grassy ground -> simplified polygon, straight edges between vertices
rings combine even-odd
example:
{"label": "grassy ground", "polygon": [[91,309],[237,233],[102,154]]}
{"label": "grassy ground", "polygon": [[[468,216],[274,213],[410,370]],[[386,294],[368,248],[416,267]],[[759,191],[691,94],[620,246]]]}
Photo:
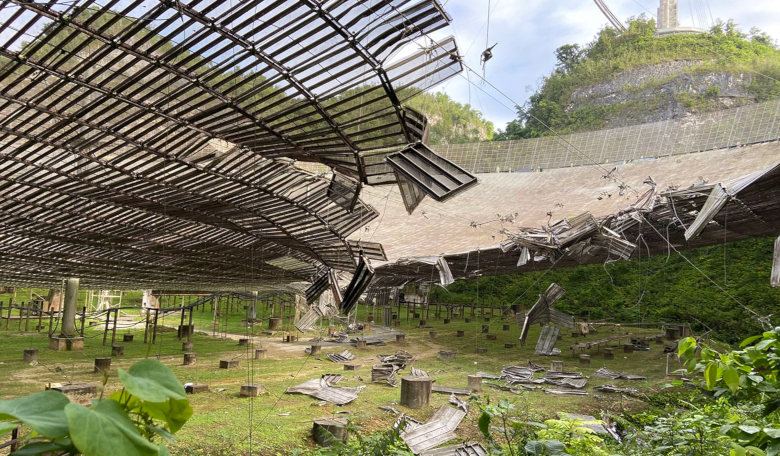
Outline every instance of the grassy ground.
{"label": "grassy ground", "polygon": [[[563,359],[565,371],[581,371],[588,376],[601,367],[648,376],[646,381],[609,380],[593,377],[588,380],[589,396],[557,396],[535,391],[516,395],[487,388],[482,392],[493,400],[504,397],[520,401],[540,419],[551,417],[558,411],[597,414],[601,411],[619,412],[625,409],[637,409],[646,406],[639,399],[593,393],[591,388],[607,382],[651,392],[667,381],[664,377],[665,356],[660,345],[653,344],[650,351],[628,355],[617,349],[616,359],[608,361],[593,349],[591,366],[580,366],[567,347],[575,340],[568,336],[557,345],[565,353],[559,358],[533,356],[533,350],[540,328],[532,328],[526,347],[505,349],[503,344],[518,342],[519,328],[509,318],[510,330],[502,331],[503,321],[497,317],[490,322],[490,332],[499,336],[497,341],[488,341],[480,332],[484,318],[475,318],[468,325],[461,317],[446,325],[431,313],[428,322],[434,329],[418,328],[418,321],[408,321],[402,312],[400,330],[406,333],[408,345],[400,348],[396,343],[354,352],[362,366],[358,371],[345,373],[342,366],[329,361],[325,353],[341,352],[346,347],[324,347],[319,360],[305,354],[306,340],[319,334],[311,331],[296,344],[282,344],[277,336],[261,336],[262,327],[253,328],[255,346],[268,348],[268,359],[250,360],[249,352],[234,341],[197,334],[192,338],[199,357],[197,366],[182,366],[181,344],[174,332],[160,331],[156,345],[143,345],[143,328],[124,331],[135,334],[135,342],[125,344],[125,356],[114,358],[106,389],[110,393],[119,387],[114,368],[127,368],[138,359],[159,354],[161,360],[172,368],[182,382],[202,382],[210,385],[211,392],[190,396],[196,414],[179,433],[179,443],[171,450],[174,455],[228,455],[248,453],[251,426],[254,454],[270,455],[287,454],[294,448],[310,446],[311,419],[344,410],[368,433],[387,428],[397,418],[378,409],[380,405],[391,405],[422,421],[427,420],[439,406],[447,403],[448,395],[434,393],[430,409],[409,410],[399,405],[400,388],[370,383],[370,366],[376,362],[376,354],[390,354],[401,348],[420,356],[414,366],[430,372],[438,385],[466,388],[466,374],[484,371],[498,374],[505,365],[525,365],[528,360],[548,368],[552,359]],[[102,331],[90,328],[84,350],[77,352],[49,351],[45,333],[26,335],[0,330],[0,398],[10,398],[42,390],[46,382],[100,382],[101,376],[92,372],[95,357],[110,356],[110,347],[102,347]],[[314,405],[319,401],[308,396],[283,394],[286,388],[325,373],[344,373],[343,386],[367,386],[356,401],[343,407]],[[477,411],[472,410],[456,432],[462,440],[480,441],[476,426]],[[240,386],[251,381],[262,384],[268,392],[252,401],[238,397]],[[21,362],[24,348],[39,348],[39,365],[32,366]],[[234,370],[218,370],[219,359],[238,358],[241,366]],[[439,360],[436,355],[442,349],[457,351],[457,360]],[[478,345],[487,348],[487,354],[476,355],[473,348]],[[590,339],[616,334],[606,329]],[[431,340],[428,334],[432,329],[438,332],[437,339]],[[240,322],[242,311],[229,317]],[[455,337],[458,329],[465,330],[465,337]],[[178,326],[177,317],[165,323]],[[644,330],[641,334],[659,333],[655,330]]]}

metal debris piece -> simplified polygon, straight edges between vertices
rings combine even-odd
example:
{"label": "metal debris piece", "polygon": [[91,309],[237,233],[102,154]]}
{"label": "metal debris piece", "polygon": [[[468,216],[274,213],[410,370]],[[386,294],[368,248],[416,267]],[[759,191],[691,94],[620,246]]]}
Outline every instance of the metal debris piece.
{"label": "metal debris piece", "polygon": [[534,372],[541,372],[545,371],[545,368],[535,364],[529,360],[528,359],[527,364],[529,369],[530,369]]}
{"label": "metal debris piece", "polygon": [[429,373],[415,367],[411,367],[410,372],[410,376],[413,377],[430,377]]}
{"label": "metal debris piece", "polygon": [[374,276],[374,271],[365,256],[361,254],[358,264],[351,281],[344,292],[340,307],[341,311],[344,315],[348,315],[357,303],[360,297],[369,285]]}
{"label": "metal debris piece", "polygon": [[412,355],[404,350],[398,350],[395,354],[391,355],[377,355],[377,356],[381,363],[388,364],[392,364],[398,366],[401,370],[409,363],[415,360],[417,357],[416,355]]}
{"label": "metal debris piece", "polygon": [[467,443],[463,444],[439,448],[423,452],[420,456],[487,456],[488,454],[487,450],[479,443]]}
{"label": "metal debris piece", "polygon": [[551,306],[556,302],[561,299],[566,292],[566,290],[556,283],[552,283],[547,289],[539,298],[532,308],[524,315],[518,313],[518,324],[522,317],[522,329],[520,339],[521,345],[525,345],[529,327],[535,323],[554,323],[569,328],[574,328],[574,320],[572,316],[554,310],[551,312]]}
{"label": "metal debris piece", "polygon": [[564,390],[560,390],[544,389],[543,391],[546,393],[550,394],[561,395],[587,395],[589,394],[585,391],[578,390],[574,389]]}
{"label": "metal debris piece", "polygon": [[560,412],[558,414],[562,420],[574,421],[577,426],[582,428],[586,428],[597,434],[606,435],[612,435],[612,434],[603,421],[599,420],[592,416]]}
{"label": "metal debris piece", "polygon": [[[435,154],[432,150],[422,143],[415,143],[396,153],[386,156],[385,161],[395,172],[397,176],[407,181],[409,185],[413,186],[415,191],[415,198],[419,204],[418,192],[422,192],[438,201],[443,201],[468,187],[477,183],[476,177],[457,165]],[[407,206],[408,213],[413,213],[414,207]],[[401,186],[403,196],[405,189]]]}
{"label": "metal debris piece", "polygon": [[346,349],[339,354],[329,354],[327,355],[331,361],[338,363],[345,363],[353,360],[357,357],[347,349]]}
{"label": "metal debris piece", "polygon": [[357,388],[332,386],[344,377],[338,374],[324,374],[322,378],[309,380],[299,385],[287,389],[284,393],[291,394],[302,394],[307,395],[338,405],[344,405],[353,401],[358,398],[358,393],[363,390],[365,386],[355,387]]}
{"label": "metal debris piece", "polygon": [[545,378],[550,379],[576,378],[584,378],[583,374],[579,372],[555,372],[547,371],[545,374]]}
{"label": "metal debris piece", "polygon": [[391,364],[379,364],[374,366],[373,364],[371,374],[372,378],[372,382],[385,382],[393,386],[397,385],[397,381],[395,373],[399,370],[398,366]]}
{"label": "metal debris piece", "polygon": [[612,371],[606,368],[607,367],[602,367],[593,373],[593,376],[611,379],[615,379],[619,378],[620,374]]}
{"label": "metal debris piece", "polygon": [[378,408],[381,410],[388,412],[394,413],[395,415],[399,415],[402,413],[398,411],[398,410],[391,406],[379,406]]}
{"label": "metal debris piece", "polygon": [[554,347],[557,342],[558,336],[560,333],[560,328],[552,325],[547,325],[543,327],[535,348],[535,355],[550,356],[556,356],[561,354],[561,350]]}
{"label": "metal debris piece", "polygon": [[449,394],[466,395],[470,395],[470,390],[462,388],[451,387],[433,384],[432,388],[432,392]]}
{"label": "metal debris piece", "polygon": [[501,378],[500,376],[496,376],[496,375],[480,371],[476,373],[476,375],[484,379],[493,379],[497,380]]}
{"label": "metal debris piece", "polygon": [[413,453],[418,454],[426,450],[433,448],[457,437],[454,431],[458,426],[466,414],[464,411],[444,405],[435,413],[427,423],[412,430],[403,432],[401,437]]}
{"label": "metal debris piece", "polygon": [[404,432],[411,431],[425,424],[405,414],[401,414],[393,424],[393,428],[396,429],[402,428]]}
{"label": "metal debris piece", "polygon": [[593,374],[594,376],[611,379],[641,380],[647,379],[646,377],[632,374],[621,373],[617,373],[610,370],[604,367],[602,367]]}
{"label": "metal debris piece", "polygon": [[456,393],[451,393],[449,399],[449,403],[457,407],[467,413],[468,413],[469,409],[468,403],[467,402],[460,399],[456,396]]}
{"label": "metal debris piece", "polygon": [[613,385],[601,385],[603,386],[598,386],[593,389],[601,392],[618,393],[622,393],[631,395],[635,395],[639,394],[638,390],[633,389],[629,388],[619,388]]}

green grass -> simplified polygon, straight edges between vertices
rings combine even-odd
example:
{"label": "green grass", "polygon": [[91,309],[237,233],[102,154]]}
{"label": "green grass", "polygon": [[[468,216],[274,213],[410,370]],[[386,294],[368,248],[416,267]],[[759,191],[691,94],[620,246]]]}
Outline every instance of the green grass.
{"label": "green grass", "polygon": [[[286,388],[326,373],[344,373],[342,366],[329,361],[325,353],[340,352],[345,347],[324,347],[319,361],[305,354],[306,339],[319,335],[311,330],[298,344],[280,344],[277,337],[256,337],[255,346],[264,345],[270,351],[267,359],[251,361],[247,356],[252,351],[239,349],[236,340],[225,340],[197,334],[192,338],[199,357],[197,366],[182,366],[181,346],[174,332],[160,331],[156,346],[143,345],[143,329],[134,329],[135,342],[125,344],[125,356],[113,359],[112,372],[106,384],[106,393],[119,388],[114,368],[127,368],[136,360],[159,353],[161,361],[170,366],[182,382],[208,382],[212,391],[190,397],[196,414],[179,433],[179,440],[172,450],[175,455],[248,454],[250,425],[250,403],[254,409],[252,424],[253,454],[287,454],[294,448],[311,446],[309,439],[311,419],[345,409],[366,434],[388,428],[396,418],[377,409],[382,405],[391,405],[422,421],[427,420],[439,406],[447,403],[448,395],[434,393],[430,409],[409,410],[397,404],[401,389],[370,382],[370,366],[376,363],[376,354],[390,354],[400,348],[393,341],[384,347],[371,347],[364,351],[353,350],[362,366],[359,371],[345,373],[344,386],[368,385],[356,401],[345,406],[312,406],[318,401],[308,396],[283,394]],[[488,341],[480,331],[484,319],[477,317],[467,324],[461,317],[446,325],[431,313],[428,322],[434,329],[419,328],[416,320],[406,320],[405,311],[401,315],[401,329],[407,336],[409,352],[420,355],[414,366],[430,372],[440,386],[466,387],[466,376],[479,370],[498,374],[504,365],[525,365],[528,359],[547,368],[552,358],[533,356],[533,349],[539,333],[539,326],[532,327],[526,347],[505,349],[504,342],[517,342],[520,330],[511,318],[507,318],[511,330],[502,331],[503,320],[497,317],[490,322],[490,332],[498,335],[498,341]],[[99,382],[102,376],[92,373],[94,357],[110,355],[110,347],[102,347],[102,331],[90,328],[84,350],[79,352],[55,352],[48,349],[45,334],[17,335],[12,331],[0,331],[0,397],[9,398],[42,390],[46,382]],[[567,349],[574,339],[568,336],[558,345],[562,350],[565,370],[581,371],[587,375],[604,365],[613,370],[645,375],[649,380],[632,382],[591,378],[586,389],[605,383],[628,385],[643,391],[657,390],[663,382],[665,357],[660,346],[653,345],[650,351],[624,355],[620,350],[614,361],[606,361],[593,349],[591,366],[580,366]],[[541,420],[561,411],[595,414],[600,410],[618,412],[646,407],[641,401],[633,398],[581,396],[556,396],[534,391],[516,395],[487,388],[482,392],[493,400],[504,397],[524,402]],[[240,386],[253,378],[264,386],[268,393],[252,401],[237,396]],[[457,432],[460,439],[477,441],[481,439],[475,426],[478,413],[473,409]],[[21,362],[24,348],[39,348],[39,365],[31,366]],[[218,370],[219,359],[240,358],[240,367],[234,370]],[[437,359],[438,350],[456,350],[457,360]],[[475,345],[487,347],[487,355],[474,355]],[[437,340],[430,340],[428,333],[431,329],[438,332]],[[458,329],[466,331],[466,337],[455,337]],[[593,337],[605,337],[613,333],[606,330]],[[229,318],[240,320],[241,313],[237,312]],[[255,326],[252,331],[258,336],[262,329]],[[655,330],[643,330],[642,334],[659,333]],[[368,309],[359,308],[361,319]]]}

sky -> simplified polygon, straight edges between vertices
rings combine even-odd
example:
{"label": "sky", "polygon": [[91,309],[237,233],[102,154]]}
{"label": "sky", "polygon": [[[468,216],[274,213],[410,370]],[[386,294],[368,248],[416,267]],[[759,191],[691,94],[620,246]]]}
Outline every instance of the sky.
{"label": "sky", "polygon": [[[447,93],[458,102],[469,103],[476,109],[482,111],[487,119],[493,121],[496,128],[503,128],[508,121],[516,117],[513,107],[515,103],[522,105],[540,84],[541,78],[552,70],[555,63],[554,50],[565,44],[584,44],[591,41],[598,31],[608,22],[592,0],[439,0],[453,19],[450,27],[431,36],[436,40],[454,34],[467,65],[482,74],[480,55],[486,46],[488,7],[490,1],[489,45],[498,44],[493,51],[494,57],[487,65],[485,78],[513,101],[507,99],[474,75],[470,75],[471,85],[464,74],[444,83],[435,89]],[[679,0],[680,21],[683,26],[699,26],[695,6],[708,3],[713,19],[733,19],[744,32],[755,26],[768,33],[776,40],[780,40],[780,1],[776,0]],[[617,17],[623,20],[650,10],[655,15],[660,0],[604,0]]]}

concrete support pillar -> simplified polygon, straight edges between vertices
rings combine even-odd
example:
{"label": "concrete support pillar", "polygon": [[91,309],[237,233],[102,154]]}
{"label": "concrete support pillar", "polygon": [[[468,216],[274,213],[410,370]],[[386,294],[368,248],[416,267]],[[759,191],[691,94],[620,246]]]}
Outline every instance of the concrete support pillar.
{"label": "concrete support pillar", "polygon": [[247,306],[246,317],[247,321],[256,320],[257,316],[258,291],[252,291],[253,299],[251,304]]}
{"label": "concrete support pillar", "polygon": [[66,281],[64,303],[62,316],[61,329],[62,336],[68,337],[72,337],[76,335],[76,327],[75,320],[77,309],[77,302],[79,282],[79,278],[68,278]]}

